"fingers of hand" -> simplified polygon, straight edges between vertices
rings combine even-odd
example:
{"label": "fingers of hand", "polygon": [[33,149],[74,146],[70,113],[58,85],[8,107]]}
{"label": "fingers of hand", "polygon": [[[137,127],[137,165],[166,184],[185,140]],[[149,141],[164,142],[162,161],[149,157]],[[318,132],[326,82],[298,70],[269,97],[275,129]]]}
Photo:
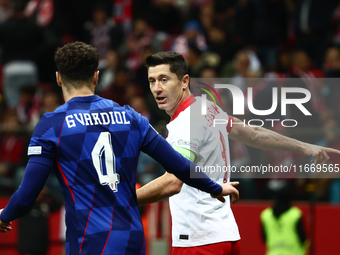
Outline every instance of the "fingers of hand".
{"label": "fingers of hand", "polygon": [[329,153],[333,153],[340,154],[340,151],[332,148],[329,148],[325,147],[324,150]]}
{"label": "fingers of hand", "polygon": [[[317,154],[316,156],[315,154],[315,159],[314,164],[322,164],[327,163],[330,158],[324,149],[320,150]],[[313,164],[313,161],[312,162]]]}
{"label": "fingers of hand", "polygon": [[323,157],[324,161],[323,163],[327,163],[328,162],[330,158],[326,152],[324,151],[326,150],[322,150]]}
{"label": "fingers of hand", "polygon": [[232,204],[234,204],[238,202],[239,198],[240,197],[236,195],[232,195]]}
{"label": "fingers of hand", "polygon": [[239,182],[237,181],[233,182],[229,182],[230,185],[234,186],[239,185]]}
{"label": "fingers of hand", "polygon": [[222,196],[214,196],[212,195],[210,196],[217,199],[223,203],[225,202],[225,198]]}
{"label": "fingers of hand", "polygon": [[2,233],[6,233],[7,231],[11,231],[12,229],[11,225],[5,225],[7,226],[0,227],[0,232]]}
{"label": "fingers of hand", "polygon": [[225,202],[225,198],[222,196],[217,198],[217,199],[223,203]]}
{"label": "fingers of hand", "polygon": [[235,201],[234,203],[236,203],[239,199],[239,192],[236,188],[234,192],[232,195],[232,196]]}

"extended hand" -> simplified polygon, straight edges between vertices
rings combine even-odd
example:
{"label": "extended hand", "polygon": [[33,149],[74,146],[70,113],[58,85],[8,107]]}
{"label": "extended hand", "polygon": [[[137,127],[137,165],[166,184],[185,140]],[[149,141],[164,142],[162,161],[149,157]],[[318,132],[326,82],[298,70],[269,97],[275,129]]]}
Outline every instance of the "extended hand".
{"label": "extended hand", "polygon": [[221,185],[223,189],[221,194],[217,196],[210,195],[215,198],[216,198],[222,202],[225,202],[225,200],[224,196],[231,195],[231,201],[234,205],[239,199],[239,192],[234,186],[238,185],[240,183],[238,182],[230,182],[222,184]]}
{"label": "extended hand", "polygon": [[[9,223],[2,222],[0,219],[0,232],[2,233],[6,233],[7,231],[11,231],[12,229],[11,225],[13,224],[11,222]],[[3,210],[2,208],[0,211],[0,216]]]}
{"label": "extended hand", "polygon": [[329,153],[333,153],[340,154],[340,151],[335,149],[308,144],[304,152],[304,156],[308,156],[313,157],[316,159],[312,161],[312,164],[323,164],[327,162],[330,158],[328,154]]}

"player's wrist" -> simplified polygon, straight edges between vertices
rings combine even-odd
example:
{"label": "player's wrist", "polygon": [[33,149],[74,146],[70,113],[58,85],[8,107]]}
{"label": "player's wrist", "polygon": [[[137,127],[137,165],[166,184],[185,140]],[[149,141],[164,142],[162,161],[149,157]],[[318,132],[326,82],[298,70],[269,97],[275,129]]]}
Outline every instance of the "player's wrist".
{"label": "player's wrist", "polygon": [[223,188],[220,184],[216,183],[215,184],[215,188],[210,194],[215,197],[223,195],[222,192],[223,194]]}

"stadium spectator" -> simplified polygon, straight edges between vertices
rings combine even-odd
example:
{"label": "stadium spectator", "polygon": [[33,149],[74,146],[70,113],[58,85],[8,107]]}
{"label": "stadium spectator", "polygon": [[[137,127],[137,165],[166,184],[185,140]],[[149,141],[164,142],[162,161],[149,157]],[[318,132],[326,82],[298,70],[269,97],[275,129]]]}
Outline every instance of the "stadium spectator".
{"label": "stadium spectator", "polygon": [[84,26],[85,32],[84,37],[84,41],[90,43],[97,48],[99,52],[100,60],[98,70],[105,68],[105,56],[109,50],[117,50],[121,43],[124,36],[123,32],[121,27],[115,24],[115,23],[112,19],[108,19],[106,10],[102,7],[99,6],[93,11],[92,16],[92,21],[86,22]]}
{"label": "stadium spectator", "polygon": [[[42,101],[41,115],[45,114],[46,113],[55,111],[61,104],[61,100],[60,95],[56,92],[52,90],[53,91],[48,91],[44,92],[43,96]],[[39,116],[41,117],[43,116]]]}
{"label": "stadium spectator", "polygon": [[21,88],[20,93],[20,98],[19,103],[16,109],[20,122],[25,125],[26,129],[30,132],[33,131],[41,116],[40,115],[42,103],[42,96],[39,90],[37,90],[36,86],[30,85]]}
{"label": "stadium spectator", "polygon": [[136,85],[137,84],[132,83],[129,77],[128,69],[124,67],[117,67],[116,71],[115,72],[115,79],[113,83],[106,89],[101,91],[98,93],[99,95],[112,100],[123,106],[123,105],[128,104],[130,99],[135,96],[140,94],[141,96],[142,92],[141,88]]}
{"label": "stadium spectator", "polygon": [[[339,46],[340,44],[340,4],[339,2],[337,6],[336,3],[333,10],[333,14],[331,18],[332,32],[332,42],[334,45],[335,46]],[[334,2],[336,2],[335,0]]]}
{"label": "stadium spectator", "polygon": [[99,74],[99,79],[98,84],[96,87],[96,92],[99,93],[104,90],[108,88],[115,80],[115,75],[119,62],[119,55],[117,51],[110,50],[106,53],[105,58],[105,64],[103,65],[106,67],[102,69]]}
{"label": "stadium spectator", "polygon": [[126,41],[126,45],[128,50],[128,57],[126,63],[127,67],[132,70],[136,71],[140,67],[144,60],[143,57],[143,51],[145,47],[150,46],[154,37],[155,33],[154,29],[149,26],[146,20],[142,19],[135,19],[133,29],[129,34]]}
{"label": "stadium spectator", "polygon": [[335,47],[329,47],[325,53],[325,56],[323,65],[323,69],[325,73],[325,76],[329,78],[335,78],[340,77],[340,49]]}
{"label": "stadium spectator", "polygon": [[[170,122],[167,126],[169,133],[167,140],[171,146],[184,156],[201,166],[227,166],[230,162],[230,156],[228,138],[242,142],[249,146],[269,151],[274,150],[298,153],[304,156],[310,156],[315,158],[312,163],[325,163],[329,158],[328,153],[335,153],[340,154],[338,150],[305,143],[279,134],[264,128],[245,125],[240,120],[229,115],[221,110],[218,106],[208,101],[207,109],[207,115],[201,115],[201,98],[192,96],[188,87],[190,78],[187,73],[187,65],[184,59],[180,54],[172,52],[160,52],[150,56],[146,60],[151,91],[160,109],[165,110],[171,118]],[[240,237],[237,225],[230,207],[230,196],[225,204],[218,204],[211,198],[186,185],[171,174],[167,173],[137,190],[137,197],[139,205],[158,201],[170,196],[170,207],[172,218],[172,239],[173,245],[172,254],[196,254],[212,252],[216,254],[240,254]],[[227,183],[230,179],[230,171],[218,171],[214,176],[219,183]],[[229,122],[225,125],[213,126],[211,119],[226,119]]]}
{"label": "stadium spectator", "polygon": [[[127,0],[114,0],[113,3],[113,13],[112,18],[116,23],[122,27],[125,34],[128,34],[131,30],[132,28],[133,10],[137,1]],[[136,12],[141,10],[135,10]]]}
{"label": "stadium spectator", "polygon": [[252,24],[254,17],[254,10],[253,1],[245,0],[237,0],[236,4],[235,5],[235,27],[234,42],[240,45],[241,49],[253,43],[252,39]]}
{"label": "stadium spectator", "polygon": [[[197,166],[180,155],[152,128],[147,120],[128,106],[122,107],[110,100],[94,95],[94,88],[98,81],[98,68],[99,57],[98,50],[91,46],[80,42],[75,42],[58,49],[55,58],[58,69],[56,76],[58,85],[62,88],[65,104],[52,113],[45,114],[38,124],[32,136],[28,151],[29,161],[21,184],[4,209],[0,210],[0,233],[11,230],[11,221],[21,217],[29,212],[42,189],[51,171],[55,170],[62,189],[65,202],[67,231],[66,238],[66,254],[107,254],[118,253],[145,254],[144,234],[138,209],[135,189],[137,161],[140,149],[158,160],[167,171],[174,173],[185,182],[210,193],[221,201],[225,200],[223,196],[233,194],[238,201],[238,191],[230,184],[218,185],[201,172],[195,179],[190,178],[191,168]],[[106,175],[102,168],[105,161]]]}
{"label": "stadium spectator", "polygon": [[149,85],[147,81],[147,70],[144,64],[144,62],[147,56],[151,54],[155,53],[155,51],[152,47],[148,46],[145,46],[142,51],[142,55],[141,60],[143,61],[139,63],[138,69],[137,69],[133,78],[133,82],[137,84],[139,84],[143,91],[143,94],[146,95],[150,94],[149,87]]}
{"label": "stadium spectator", "polygon": [[143,13],[143,15],[147,15],[148,23],[149,21],[150,26],[154,28],[155,30],[164,32],[168,34],[178,34],[181,30],[182,24],[182,20],[179,12],[173,5],[172,0],[151,0],[146,13]]}
{"label": "stadium spectator", "polygon": [[186,56],[186,61],[188,65],[188,71],[192,78],[193,77],[199,77],[199,74],[201,70],[204,66],[204,62],[202,56],[202,51],[201,51],[195,46],[189,46],[188,53],[187,58]]}
{"label": "stadium spectator", "polygon": [[183,33],[177,37],[174,41],[172,46],[172,50],[181,54],[186,58],[188,54],[189,48],[191,45],[197,47],[200,51],[204,52],[207,50],[207,46],[205,37],[201,28],[201,24],[197,21],[191,20],[193,21],[188,21],[184,26]]}
{"label": "stadium spectator", "polygon": [[313,95],[311,101],[312,107],[315,112],[320,113],[326,110],[326,105],[324,99],[322,95],[322,87],[323,83],[318,83],[316,78],[322,78],[325,76],[321,70],[312,68],[312,64],[310,59],[306,52],[302,51],[298,51],[293,54],[292,59],[291,73],[293,74],[293,77],[301,77],[304,82],[306,86]]}
{"label": "stadium spectator", "polygon": [[295,27],[296,37],[296,47],[305,51],[315,62],[315,66],[318,68],[322,67],[324,53],[327,47],[328,37],[330,33],[331,25],[331,18],[329,14],[331,13],[334,1],[312,0],[298,0],[296,3]]}
{"label": "stadium spectator", "polygon": [[10,4],[10,0],[1,0],[0,3],[0,24],[4,22],[10,17],[11,11]]}
{"label": "stadium spectator", "polygon": [[213,52],[217,54],[220,58],[220,63],[223,64],[227,62],[231,61],[234,56],[235,52],[236,52],[241,49],[233,42],[233,38],[231,38],[231,36],[227,34],[225,30],[219,27],[212,27],[208,32],[207,40],[208,39],[209,52]]}
{"label": "stadium spectator", "polygon": [[15,111],[8,111],[4,117],[1,125],[0,140],[0,192],[4,195],[12,192],[15,188],[15,177],[17,170],[22,164],[25,158],[25,148],[27,140],[24,134],[17,115],[16,115]]}
{"label": "stadium spectator", "polygon": [[36,62],[40,54],[40,48],[44,40],[42,31],[35,23],[30,21],[25,17],[23,12],[26,4],[26,0],[13,0],[13,6],[14,14],[5,22],[0,25],[0,46],[3,51],[2,55],[3,73],[3,86],[6,102],[10,108],[15,108],[19,102],[20,92],[21,87],[30,84],[38,84],[38,70]]}
{"label": "stadium spectator", "polygon": [[290,71],[290,62],[291,54],[290,52],[285,50],[281,50],[280,52],[279,50],[277,57],[276,62],[274,66],[272,74],[276,75],[280,77],[287,76],[287,75]]}
{"label": "stadium spectator", "polygon": [[286,1],[278,0],[263,0],[259,1],[253,1],[253,5],[254,9],[252,20],[252,41],[254,45],[257,49],[257,53],[265,69],[268,70],[272,69],[275,63],[278,50],[278,46],[286,41],[287,37],[287,29],[288,15],[287,10]]}
{"label": "stadium spectator", "polygon": [[340,100],[339,102],[340,94],[340,88],[338,82],[336,78],[340,77],[340,51],[339,49],[335,47],[331,47],[326,51],[325,56],[323,67],[324,72],[327,79],[325,81],[326,85],[325,87],[327,90],[327,95],[324,95],[326,102],[327,107],[337,116],[339,115],[340,111]]}
{"label": "stadium spectator", "polygon": [[53,62],[53,58],[56,48],[62,45],[66,42],[74,41],[74,36],[70,34],[69,28],[70,24],[66,22],[65,18],[67,15],[63,14],[62,1],[48,0],[29,0],[25,8],[24,13],[26,17],[30,20],[35,22],[42,30],[44,35],[44,43],[41,49],[41,56],[38,61],[39,75],[40,81],[48,83],[53,84],[55,80],[54,73],[55,69],[55,65]]}
{"label": "stadium spectator", "polygon": [[205,33],[210,30],[210,28],[214,25],[215,7],[214,1],[203,1],[203,2],[199,9],[199,20]]}

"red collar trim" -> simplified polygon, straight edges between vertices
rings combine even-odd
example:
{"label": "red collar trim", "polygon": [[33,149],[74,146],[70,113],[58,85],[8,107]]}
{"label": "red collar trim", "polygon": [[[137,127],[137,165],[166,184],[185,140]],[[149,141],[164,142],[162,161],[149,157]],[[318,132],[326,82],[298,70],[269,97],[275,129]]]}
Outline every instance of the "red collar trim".
{"label": "red collar trim", "polygon": [[170,122],[177,118],[179,114],[187,108],[197,100],[195,98],[191,93],[190,96],[181,103],[178,108],[175,112],[173,116],[170,121]]}

